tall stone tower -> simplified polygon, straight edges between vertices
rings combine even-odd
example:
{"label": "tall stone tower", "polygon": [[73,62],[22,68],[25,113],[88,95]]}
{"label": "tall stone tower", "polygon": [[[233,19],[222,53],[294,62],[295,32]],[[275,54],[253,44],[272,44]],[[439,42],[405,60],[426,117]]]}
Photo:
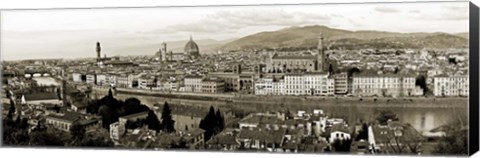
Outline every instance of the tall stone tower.
{"label": "tall stone tower", "polygon": [[64,76],[62,76],[61,87],[61,97],[63,105],[64,106],[66,106],[68,102],[67,99],[67,83]]}
{"label": "tall stone tower", "polygon": [[321,72],[325,72],[326,70],[327,65],[326,61],[325,52],[323,44],[323,34],[320,34],[318,41],[317,50],[318,50],[317,59],[317,70]]}
{"label": "tall stone tower", "polygon": [[161,60],[161,61],[165,61],[163,62],[167,61],[166,57],[167,59],[167,45],[164,41],[161,45],[160,53],[162,54],[160,54]]}
{"label": "tall stone tower", "polygon": [[100,42],[97,41],[96,46],[97,58],[101,58],[101,49]]}

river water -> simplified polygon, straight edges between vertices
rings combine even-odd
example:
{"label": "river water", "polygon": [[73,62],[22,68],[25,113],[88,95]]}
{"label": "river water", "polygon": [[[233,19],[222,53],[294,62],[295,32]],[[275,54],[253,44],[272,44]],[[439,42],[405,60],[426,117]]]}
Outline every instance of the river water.
{"label": "river water", "polygon": [[[369,121],[374,120],[378,113],[383,110],[389,110],[395,112],[401,122],[410,124],[420,132],[427,132],[435,128],[449,123],[458,121],[462,122],[466,122],[468,117],[468,109],[467,107],[468,99],[464,98],[446,98],[442,99],[438,98],[433,101],[435,99],[413,99],[413,101],[399,101],[395,102],[378,99],[375,103],[372,101],[360,101],[353,99],[339,99],[313,100],[300,102],[296,101],[291,102],[285,101],[261,101],[244,98],[234,99],[233,101],[217,100],[203,100],[181,99],[168,98],[153,96],[122,94],[118,93],[115,97],[122,100],[134,97],[138,99],[144,104],[151,106],[157,103],[163,104],[165,101],[174,106],[178,104],[184,105],[197,106],[208,108],[211,106],[218,107],[228,107],[234,111],[239,110],[246,112],[259,112],[289,110],[291,111],[302,110],[311,111],[314,109],[322,109],[331,117],[341,117],[347,120],[350,124],[362,121]],[[102,93],[97,97],[101,97],[106,93]]]}

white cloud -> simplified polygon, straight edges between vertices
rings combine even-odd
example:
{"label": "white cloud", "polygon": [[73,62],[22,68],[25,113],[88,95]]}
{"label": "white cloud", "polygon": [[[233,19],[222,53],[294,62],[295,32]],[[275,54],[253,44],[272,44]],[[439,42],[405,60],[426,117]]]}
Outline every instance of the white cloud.
{"label": "white cloud", "polygon": [[151,32],[166,33],[176,33],[180,32],[193,33],[230,33],[238,31],[241,29],[252,27],[269,27],[273,26],[278,27],[284,27],[319,24],[326,25],[331,24],[331,20],[335,18],[342,18],[342,15],[332,14],[316,14],[300,12],[289,12],[281,10],[254,10],[250,11],[221,11],[211,14],[205,15],[201,20],[193,22],[171,25],[163,29],[158,29]]}
{"label": "white cloud", "polygon": [[401,10],[391,7],[383,6],[379,6],[375,8],[375,11],[383,13],[399,13],[400,11]]}

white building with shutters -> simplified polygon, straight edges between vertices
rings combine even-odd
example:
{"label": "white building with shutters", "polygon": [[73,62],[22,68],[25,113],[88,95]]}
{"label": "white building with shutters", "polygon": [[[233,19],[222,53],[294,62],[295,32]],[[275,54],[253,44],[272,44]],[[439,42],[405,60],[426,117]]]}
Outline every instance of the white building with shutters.
{"label": "white building with shutters", "polygon": [[437,96],[468,96],[469,94],[469,77],[467,76],[450,76],[452,77],[444,76],[436,76],[438,77],[434,77],[434,95]]}

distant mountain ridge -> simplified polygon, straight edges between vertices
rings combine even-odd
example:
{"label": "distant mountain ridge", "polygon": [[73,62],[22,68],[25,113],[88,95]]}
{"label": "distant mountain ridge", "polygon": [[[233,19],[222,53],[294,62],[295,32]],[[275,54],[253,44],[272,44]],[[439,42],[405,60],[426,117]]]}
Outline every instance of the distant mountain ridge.
{"label": "distant mountain ridge", "polygon": [[448,48],[468,48],[468,38],[465,38],[465,33],[454,34],[440,33],[442,32],[432,33],[402,33],[378,31],[353,31],[331,28],[325,26],[313,25],[314,26],[294,27],[286,28],[275,31],[266,32],[262,32],[240,38],[239,39],[228,43],[218,48],[218,50],[227,51],[233,50],[256,49],[260,49],[305,48],[313,48],[317,47],[319,35],[323,34],[325,45],[334,48],[356,49],[363,48],[374,48],[378,49],[385,48],[437,48],[441,49]]}

